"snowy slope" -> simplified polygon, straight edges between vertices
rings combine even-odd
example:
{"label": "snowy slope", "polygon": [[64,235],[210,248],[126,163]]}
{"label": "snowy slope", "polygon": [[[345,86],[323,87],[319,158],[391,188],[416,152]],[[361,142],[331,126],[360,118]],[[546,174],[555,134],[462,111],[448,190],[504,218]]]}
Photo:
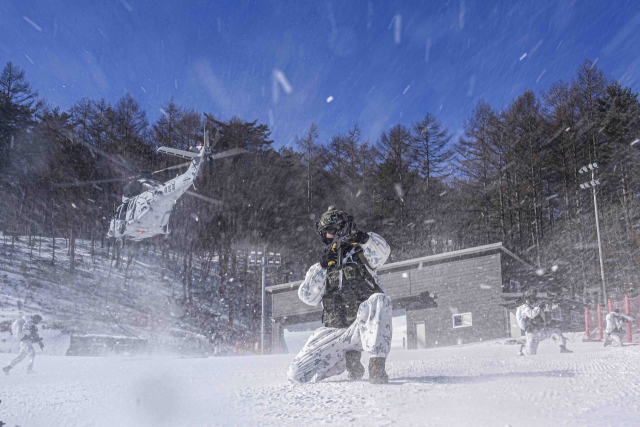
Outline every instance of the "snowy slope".
{"label": "snowy slope", "polygon": [[[290,386],[284,375],[293,355],[253,357],[190,358],[92,358],[39,356],[36,360],[37,375],[27,376],[23,364],[6,377],[0,375],[0,419],[10,425],[35,427],[76,426],[312,426],[321,424],[366,426],[404,425],[427,426],[627,426],[640,424],[640,345],[619,349],[603,348],[601,343],[586,343],[570,340],[568,344],[575,354],[561,354],[551,341],[542,342],[538,357],[516,357],[517,347],[496,342],[436,349],[392,352],[388,364],[391,381],[388,385],[374,386],[365,381],[352,383],[343,376],[317,384]],[[9,362],[10,355],[0,354],[0,365]]]}
{"label": "snowy slope", "polygon": [[[205,353],[211,350],[209,341],[202,331],[185,313],[181,305],[176,302],[182,291],[181,280],[168,269],[161,275],[161,253],[139,250],[128,272],[125,268],[116,268],[111,260],[103,256],[104,250],[96,242],[96,257],[90,257],[90,241],[76,240],[76,272],[69,272],[69,259],[64,239],[56,239],[56,264],[51,267],[52,239],[36,239],[32,249],[27,246],[27,237],[23,236],[13,246],[8,238],[0,238],[0,352],[16,351],[9,329],[11,322],[20,315],[39,313],[45,318],[40,329],[48,345],[44,348],[46,354],[63,355],[68,347],[70,334],[84,334],[133,335],[148,339],[154,351],[178,351],[182,353]],[[217,300],[208,304],[212,312],[220,313],[224,310]],[[126,251],[122,253],[126,264]]]}

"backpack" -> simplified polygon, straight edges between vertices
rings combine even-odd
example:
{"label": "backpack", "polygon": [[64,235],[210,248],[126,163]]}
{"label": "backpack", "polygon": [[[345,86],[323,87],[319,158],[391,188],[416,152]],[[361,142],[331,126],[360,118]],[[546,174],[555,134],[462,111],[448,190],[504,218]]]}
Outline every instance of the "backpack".
{"label": "backpack", "polygon": [[12,324],[11,329],[11,331],[15,339],[19,340],[22,338],[23,332],[23,327],[26,322],[25,321],[23,317],[19,317],[19,318],[15,320]]}

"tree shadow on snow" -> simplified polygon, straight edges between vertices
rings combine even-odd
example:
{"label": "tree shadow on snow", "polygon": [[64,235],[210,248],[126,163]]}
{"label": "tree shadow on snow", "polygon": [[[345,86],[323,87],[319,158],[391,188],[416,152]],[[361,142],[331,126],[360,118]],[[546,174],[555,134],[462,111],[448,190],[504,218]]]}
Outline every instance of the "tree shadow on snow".
{"label": "tree shadow on snow", "polygon": [[553,370],[551,371],[529,372],[520,372],[504,373],[470,376],[434,376],[410,377],[390,378],[390,384],[394,383],[400,385],[408,383],[452,384],[462,384],[479,383],[495,381],[506,378],[537,378],[541,377],[552,378],[554,377],[571,378],[575,376],[575,372],[571,370]]}

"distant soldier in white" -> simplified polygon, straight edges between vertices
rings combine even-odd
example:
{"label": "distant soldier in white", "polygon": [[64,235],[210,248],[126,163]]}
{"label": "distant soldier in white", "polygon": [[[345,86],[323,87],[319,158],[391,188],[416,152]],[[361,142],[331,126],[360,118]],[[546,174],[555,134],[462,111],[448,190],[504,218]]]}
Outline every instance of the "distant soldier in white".
{"label": "distant soldier in white", "polygon": [[220,347],[222,342],[222,338],[221,333],[217,330],[213,332],[211,339],[211,341],[213,345],[213,355],[217,357],[218,356],[220,355]]}
{"label": "distant soldier in white", "polygon": [[375,384],[388,383],[388,376],[385,369],[386,358],[390,350],[392,333],[392,304],[390,299],[383,291],[375,270],[384,264],[390,253],[390,247],[381,236],[371,232],[367,233],[357,230],[352,216],[331,206],[321,217],[316,226],[325,246],[325,251],[319,262],[310,267],[303,282],[298,291],[299,298],[308,305],[316,306],[322,301],[323,311],[322,319],[324,326],[315,331],[293,362],[288,371],[288,380],[298,383],[316,382],[331,376],[339,375],[347,370],[349,380],[361,380],[366,370],[360,361],[362,351],[370,352],[369,369],[369,381]]}
{"label": "distant soldier in white", "polygon": [[17,357],[12,360],[9,365],[3,368],[4,373],[8,375],[10,370],[28,356],[29,360],[27,369],[27,373],[30,374],[34,372],[33,367],[34,359],[36,354],[32,344],[38,344],[42,351],[44,347],[42,339],[38,334],[38,330],[37,325],[42,321],[42,317],[37,314],[30,317],[26,316],[15,321],[12,326],[12,331],[15,337],[20,339],[20,352]]}
{"label": "distant soldier in white", "polygon": [[610,345],[614,347],[622,347],[623,345],[622,341],[623,325],[633,319],[631,316],[620,314],[618,309],[614,309],[614,311],[606,315],[606,324],[604,346],[606,347]]}
{"label": "distant soldier in white", "polygon": [[573,353],[566,348],[566,339],[559,328],[548,326],[546,320],[546,302],[537,302],[537,290],[533,289],[529,289],[524,294],[525,303],[519,307],[516,312],[516,318],[521,329],[525,330],[526,343],[520,347],[520,355],[535,355],[540,341],[551,338],[560,343],[560,353]]}

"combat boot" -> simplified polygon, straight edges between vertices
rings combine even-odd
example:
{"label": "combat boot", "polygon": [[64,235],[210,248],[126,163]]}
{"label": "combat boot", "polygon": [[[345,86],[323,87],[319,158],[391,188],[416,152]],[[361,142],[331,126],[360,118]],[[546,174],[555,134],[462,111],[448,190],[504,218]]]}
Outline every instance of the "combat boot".
{"label": "combat boot", "polygon": [[388,383],[388,376],[385,369],[386,358],[382,357],[371,357],[369,361],[369,379],[370,383],[375,384],[384,384]]}
{"label": "combat boot", "polygon": [[346,362],[346,367],[348,374],[348,379],[351,381],[358,381],[362,379],[365,372],[365,368],[360,361],[361,357],[361,351],[352,350],[346,352],[345,358]]}
{"label": "combat boot", "polygon": [[5,374],[8,375],[9,375],[9,371],[11,370],[11,366],[7,366],[2,369]]}
{"label": "combat boot", "polygon": [[573,351],[567,349],[566,346],[562,345],[560,347],[560,352],[563,353],[573,353]]}

